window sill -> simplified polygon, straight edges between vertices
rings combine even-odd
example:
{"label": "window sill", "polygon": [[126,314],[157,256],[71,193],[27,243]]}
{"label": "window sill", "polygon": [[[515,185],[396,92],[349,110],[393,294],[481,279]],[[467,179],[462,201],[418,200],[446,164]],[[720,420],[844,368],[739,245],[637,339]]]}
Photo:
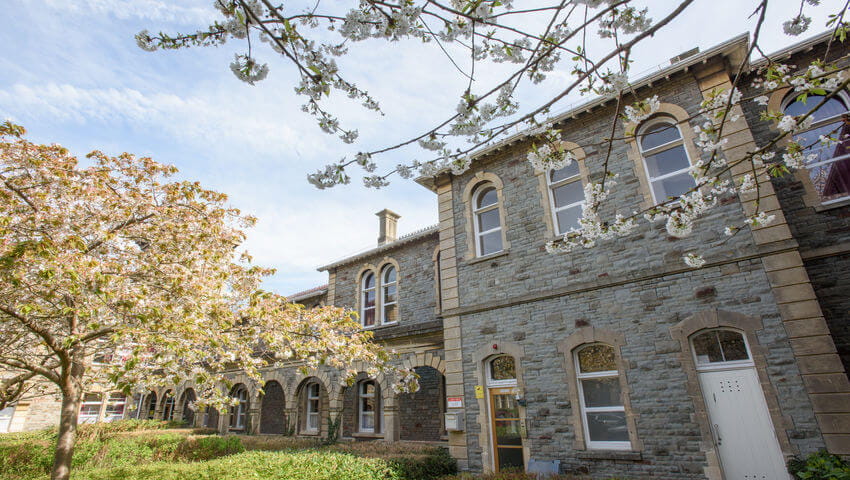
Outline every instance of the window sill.
{"label": "window sill", "polygon": [[577,458],[591,460],[608,460],[631,461],[642,461],[642,453],[638,451],[616,450],[586,450],[584,451],[576,451],[575,454]]}
{"label": "window sill", "polygon": [[374,326],[365,327],[361,328],[366,331],[377,330],[390,327],[398,326],[400,322],[399,321],[395,321],[395,322],[378,325]]}
{"label": "window sill", "polygon": [[499,252],[494,253],[483,256],[473,258],[466,261],[466,263],[470,265],[488,261],[497,258],[508,255],[510,251],[508,248]]}
{"label": "window sill", "polygon": [[850,205],[850,198],[846,198],[844,199],[833,203],[825,204],[821,204],[814,207],[814,210],[819,213],[838,208],[844,207]]}
{"label": "window sill", "polygon": [[384,438],[384,434],[382,433],[357,432],[353,432],[355,433],[352,433],[352,437],[357,438],[380,439]]}
{"label": "window sill", "polygon": [[301,436],[305,436],[314,437],[321,435],[319,431],[301,431],[303,432],[299,432],[300,437]]}

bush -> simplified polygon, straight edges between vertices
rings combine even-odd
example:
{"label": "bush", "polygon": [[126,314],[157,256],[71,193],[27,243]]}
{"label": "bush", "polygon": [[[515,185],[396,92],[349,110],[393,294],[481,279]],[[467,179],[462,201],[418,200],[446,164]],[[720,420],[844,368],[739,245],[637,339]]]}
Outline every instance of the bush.
{"label": "bush", "polygon": [[192,463],[157,463],[139,466],[107,469],[79,470],[71,474],[73,480],[220,480],[234,478],[250,478],[260,480],[402,480],[385,461],[377,459],[362,458],[342,453],[324,451],[274,452],[252,451],[229,456],[206,462]]}
{"label": "bush", "polygon": [[176,449],[175,454],[176,460],[191,461],[203,461],[243,452],[246,450],[238,436],[228,436],[224,437],[214,436],[207,437],[188,437],[184,439]]}
{"label": "bush", "polygon": [[400,478],[407,480],[430,480],[457,473],[457,463],[455,459],[451,457],[446,449],[442,448],[432,448],[426,455],[410,456],[406,456],[393,458],[388,461],[390,465]]}
{"label": "bush", "polygon": [[831,454],[825,451],[820,451],[810,455],[804,459],[794,458],[788,461],[788,471],[796,478],[804,480],[845,480],[850,479],[850,465],[839,457]]}

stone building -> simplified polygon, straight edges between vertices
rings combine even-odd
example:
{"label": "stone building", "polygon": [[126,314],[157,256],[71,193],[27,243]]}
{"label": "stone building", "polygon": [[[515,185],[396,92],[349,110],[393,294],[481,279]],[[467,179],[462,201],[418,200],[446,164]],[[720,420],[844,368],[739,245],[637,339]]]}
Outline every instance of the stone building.
{"label": "stone building", "polygon": [[[646,225],[627,239],[568,254],[548,254],[544,245],[576,224],[581,209],[583,184],[601,179],[607,153],[598,139],[611,130],[616,102],[600,97],[557,116],[554,121],[578,162],[559,171],[535,172],[525,158],[532,142],[525,131],[475,153],[470,170],[457,176],[448,171],[417,181],[438,196],[439,224],[402,237],[396,236],[398,215],[388,210],[380,211],[378,246],[319,268],[328,273],[328,284],[289,297],[308,306],[327,304],[354,308],[378,341],[400,353],[399,362],[420,374],[422,389],[414,394],[394,395],[390,379],[361,373],[353,387],[343,386],[336,371],[321,370],[304,377],[293,366],[267,370],[263,396],[234,372],[232,393],[241,403],[225,414],[193,412],[186,407],[194,397],[192,386],[136,397],[141,417],[178,418],[225,432],[268,433],[339,437],[356,440],[410,440],[444,442],[463,470],[493,471],[547,462],[565,472],[600,478],[786,478],[784,460],[823,449],[850,456],[850,383],[845,372],[850,359],[850,166],[843,147],[820,151],[816,166],[760,184],[761,208],[777,218],[772,224],[725,237],[722,229],[754,212],[754,197],[728,198],[701,220],[692,238],[671,238],[662,225]],[[704,51],[676,58],[669,66],[632,83],[639,99],[658,95],[660,111],[637,126],[616,122],[615,138],[630,128],[638,135],[613,145],[608,164],[620,184],[603,206],[603,216],[642,210],[668,195],[688,190],[688,167],[703,156],[693,142],[700,101],[715,88],[730,89],[735,80],[747,98],[758,62],[735,76],[749,48],[746,34]],[[778,131],[773,123],[759,119],[760,106],[747,100],[726,132],[722,154],[732,162],[765,143]],[[828,36],[820,35],[778,52],[772,57],[799,66],[823,52]],[[841,94],[819,115],[808,136],[839,127],[850,106],[850,95]],[[807,107],[781,89],[769,98],[770,109],[796,114]],[[682,265],[682,255],[700,247],[708,263],[698,271]],[[842,58],[847,48],[833,43],[832,58]],[[733,167],[731,175],[737,178],[747,170]]]}

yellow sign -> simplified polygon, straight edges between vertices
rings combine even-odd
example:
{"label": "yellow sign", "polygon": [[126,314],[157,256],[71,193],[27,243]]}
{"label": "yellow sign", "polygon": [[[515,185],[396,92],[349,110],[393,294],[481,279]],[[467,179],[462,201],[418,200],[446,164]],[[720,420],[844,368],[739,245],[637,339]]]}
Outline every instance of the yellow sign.
{"label": "yellow sign", "polygon": [[477,385],[473,388],[475,388],[475,398],[479,399],[483,399],[484,397],[484,390],[483,386],[479,385]]}

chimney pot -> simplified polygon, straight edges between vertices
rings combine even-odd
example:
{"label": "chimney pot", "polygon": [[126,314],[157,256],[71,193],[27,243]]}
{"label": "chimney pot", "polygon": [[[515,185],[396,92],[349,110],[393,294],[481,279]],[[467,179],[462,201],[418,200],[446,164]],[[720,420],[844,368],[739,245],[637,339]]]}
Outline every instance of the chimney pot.
{"label": "chimney pot", "polygon": [[393,212],[388,209],[385,209],[375,214],[379,217],[379,231],[378,244],[379,246],[393,242],[397,239],[397,222],[400,217],[401,216]]}

